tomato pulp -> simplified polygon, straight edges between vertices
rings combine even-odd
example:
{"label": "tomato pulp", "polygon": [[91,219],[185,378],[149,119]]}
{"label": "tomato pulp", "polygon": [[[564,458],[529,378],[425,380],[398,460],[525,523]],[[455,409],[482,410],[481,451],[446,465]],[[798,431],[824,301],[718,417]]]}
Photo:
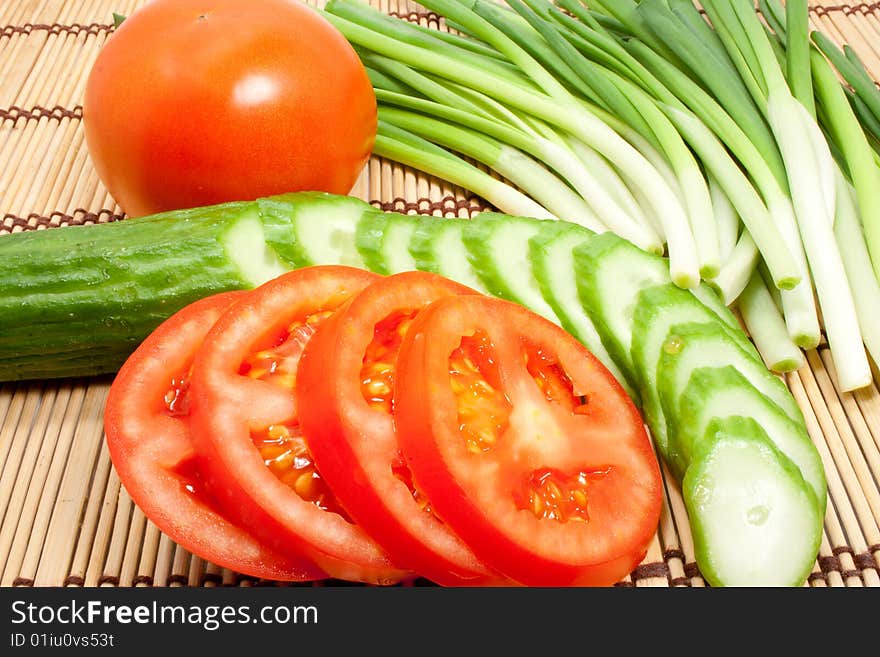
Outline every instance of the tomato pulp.
{"label": "tomato pulp", "polygon": [[660,517],[662,482],[658,464],[637,409],[607,369],[572,336],[540,316],[516,304],[483,296],[470,295],[441,298],[422,310],[405,333],[398,357],[393,399],[400,446],[418,489],[426,495],[438,515],[467,543],[481,562],[514,580],[529,586],[610,585],[624,577],[643,559]]}
{"label": "tomato pulp", "polygon": [[287,0],[154,0],[130,15],[104,45],[90,72],[83,102],[83,122],[90,156],[103,183],[125,212],[133,216],[296,191],[320,191],[348,194],[372,151],[377,122],[375,95],[365,70],[350,44],[326,19],[304,3]]}
{"label": "tomato pulp", "polygon": [[272,550],[229,518],[206,488],[198,463],[189,428],[189,384],[194,356],[210,328],[223,312],[245,293],[222,293],[196,302],[184,308],[160,325],[125,362],[111,385],[105,411],[105,433],[111,459],[123,485],[133,500],[157,527],[186,549],[221,566],[258,578],[298,581],[327,577],[320,569],[304,557]]}
{"label": "tomato pulp", "polygon": [[416,489],[400,452],[393,419],[392,391],[399,374],[395,363],[402,337],[420,310],[437,299],[452,295],[477,293],[473,290],[432,273],[406,272],[379,279],[362,290],[321,325],[305,349],[298,374],[297,397],[302,428],[318,468],[354,520],[381,544],[397,562],[442,585],[477,585],[499,582],[503,579],[481,563],[463,541],[432,512],[430,501]]}
{"label": "tomato pulp", "polygon": [[304,552],[332,577],[386,585],[408,576],[346,513],[316,467],[300,425],[295,393],[300,356],[318,326],[351,296],[379,277],[366,271],[340,266],[318,266],[292,271],[248,293],[248,297],[215,323],[196,359],[191,387],[193,435],[208,482],[225,509],[258,536],[278,549]]}

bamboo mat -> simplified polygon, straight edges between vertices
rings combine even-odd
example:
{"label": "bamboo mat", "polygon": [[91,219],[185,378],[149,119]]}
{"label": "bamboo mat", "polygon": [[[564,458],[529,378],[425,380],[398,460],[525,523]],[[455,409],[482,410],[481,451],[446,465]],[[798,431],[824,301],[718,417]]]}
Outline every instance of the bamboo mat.
{"label": "bamboo mat", "polygon": [[[0,586],[246,586],[271,584],[236,575],[188,553],[163,535],[132,503],[114,471],[104,444],[102,412],[111,377],[79,380],[0,384]],[[81,102],[90,65],[112,29],[112,12],[128,15],[145,0],[0,0],[0,233],[120,219],[122,213],[97,178],[88,156],[81,126]],[[786,380],[802,410],[824,463],[829,483],[829,501],[820,555],[806,584],[813,587],[880,586],[880,395],[876,385],[852,395],[836,391],[829,353],[823,348],[808,354],[808,364]],[[485,204],[464,190],[375,157],[365,168],[352,193],[383,209],[446,216],[470,216]],[[644,561],[620,586],[700,587],[705,585],[696,566],[684,505],[676,484],[667,476],[666,496],[659,529]],[[839,42],[850,43],[880,80],[880,3],[841,3],[814,1],[811,16],[814,25]],[[371,0],[387,12],[437,28],[437,17],[407,0]]]}

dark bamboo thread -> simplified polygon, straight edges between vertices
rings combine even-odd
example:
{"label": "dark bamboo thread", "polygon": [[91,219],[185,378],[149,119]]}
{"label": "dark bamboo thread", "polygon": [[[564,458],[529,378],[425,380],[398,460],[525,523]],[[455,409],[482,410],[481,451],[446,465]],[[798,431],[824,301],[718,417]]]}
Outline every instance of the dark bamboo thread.
{"label": "dark bamboo thread", "polygon": [[5,214],[0,225],[0,234],[10,232],[17,227],[27,230],[35,230],[40,228],[73,225],[79,225],[114,222],[125,218],[125,214],[117,214],[109,209],[102,209],[96,212],[92,212],[82,208],[77,208],[70,214],[59,211],[54,211],[48,215],[43,215],[36,213],[31,213],[25,217],[14,215],[10,213]]}
{"label": "dark bamboo thread", "polygon": [[655,563],[641,564],[635,569],[631,575],[632,579],[636,581],[644,579],[659,578],[664,578],[669,580],[670,576],[669,568],[665,562],[653,562]]}
{"label": "dark bamboo thread", "polygon": [[78,35],[82,33],[89,35],[98,35],[102,33],[110,33],[115,29],[113,24],[104,24],[100,23],[82,24],[78,23],[66,24],[52,23],[54,24],[26,23],[21,25],[7,25],[0,29],[0,38],[5,37],[11,37],[16,34],[29,35],[35,32],[47,32],[52,35],[69,34]]}
{"label": "dark bamboo thread", "polygon": [[16,122],[23,118],[27,120],[39,120],[44,118],[58,120],[65,118],[73,120],[81,120],[83,116],[83,109],[80,104],[71,109],[57,105],[51,108],[40,106],[36,106],[29,108],[24,108],[14,105],[7,108],[0,108],[0,121],[10,120]]}

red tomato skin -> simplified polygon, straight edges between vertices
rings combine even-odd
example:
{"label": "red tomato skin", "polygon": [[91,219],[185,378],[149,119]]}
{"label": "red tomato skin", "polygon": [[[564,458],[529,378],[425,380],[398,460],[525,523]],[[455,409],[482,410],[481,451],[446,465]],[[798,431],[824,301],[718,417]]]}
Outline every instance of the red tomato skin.
{"label": "red tomato skin", "polygon": [[202,490],[188,494],[185,485],[200,487],[200,481],[177,467],[196,460],[186,416],[167,415],[163,398],[174,377],[187,370],[204,336],[219,316],[245,293],[230,292],[211,296],[189,305],[171,317],[150,334],[120,369],[109,390],[104,419],[107,444],[110,456],[122,483],[133,500],[164,533],[188,550],[216,564],[252,577],[290,581],[304,581],[326,578],[325,573],[300,554],[275,552],[249,534],[219,510],[217,502]]}
{"label": "red tomato skin", "polygon": [[437,519],[418,507],[409,489],[392,475],[392,462],[400,455],[392,414],[370,408],[362,393],[360,372],[368,346],[373,339],[375,325],[399,310],[416,310],[443,296],[478,293],[472,289],[431,273],[405,272],[380,279],[356,295],[321,325],[304,350],[297,376],[297,399],[302,427],[319,470],[351,517],[385,548],[395,561],[406,566],[424,577],[444,586],[479,586],[507,582],[480,563],[465,544]]}
{"label": "red tomato skin", "polygon": [[295,191],[320,191],[348,194],[371,153],[377,124],[375,95],[365,70],[352,47],[330,23],[310,7],[295,0],[155,0],[129,16],[103,46],[89,75],[83,105],[83,121],[89,153],[101,180],[126,214],[134,216]]}
{"label": "red tomato skin", "polygon": [[[401,385],[395,386],[394,399],[401,447],[418,486],[423,490],[444,520],[459,534],[485,563],[526,586],[611,586],[629,574],[643,559],[658,524],[662,499],[662,481],[658,464],[639,413],[617,381],[593,355],[557,326],[521,307],[498,299],[482,299],[475,304],[476,297],[438,300],[419,314],[405,336],[398,359]],[[480,319],[456,321],[456,316],[501,318],[501,323],[513,326],[524,324],[531,329],[525,334],[544,343],[574,345],[586,368],[601,376],[599,388],[616,401],[615,410],[627,432],[634,432],[634,458],[642,465],[641,482],[647,502],[638,520],[640,530],[630,542],[621,546],[611,558],[586,562],[552,558],[531,545],[512,539],[506,528],[500,527],[451,472],[452,463],[470,458],[457,444],[461,442],[458,432],[455,403],[448,391],[445,362],[437,362],[436,353],[450,354],[464,333],[445,333],[431,324],[448,321],[461,326],[481,325]],[[530,522],[534,521],[530,511],[520,510]]]}
{"label": "red tomato skin", "polygon": [[304,552],[333,578],[377,584],[390,584],[412,575],[395,564],[362,530],[339,515],[325,511],[304,500],[269,471],[251,439],[251,430],[298,417],[295,395],[265,381],[250,379],[239,373],[239,367],[255,344],[289,325],[291,319],[322,310],[333,310],[355,293],[379,277],[374,273],[343,266],[317,266],[296,270],[283,275],[249,293],[247,300],[217,320],[196,360],[191,388],[193,436],[207,482],[223,507],[253,533],[277,549]]}

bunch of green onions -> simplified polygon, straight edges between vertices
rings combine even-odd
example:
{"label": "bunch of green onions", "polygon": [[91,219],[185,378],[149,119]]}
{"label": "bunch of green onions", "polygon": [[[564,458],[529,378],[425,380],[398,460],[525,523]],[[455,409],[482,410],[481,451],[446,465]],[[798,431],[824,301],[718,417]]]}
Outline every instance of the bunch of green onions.
{"label": "bunch of green onions", "polygon": [[851,48],[839,49],[822,33],[810,33],[807,0],[761,1],[762,23],[751,0],[703,0],[704,16],[690,0],[555,0],[507,0],[506,6],[487,0],[422,0],[420,4],[444,17],[452,32],[429,29],[382,13],[357,0],[330,0],[323,14],[352,42],[371,76],[379,107],[379,127],[374,152],[471,190],[506,213],[574,221],[598,232],[611,230],[644,249],[668,255],[672,281],[685,288],[710,283],[730,306],[735,304],[768,367],[781,373],[804,365],[804,351],[820,344],[823,324],[842,390],[853,390],[872,383],[869,355],[880,363],[880,91]]}

